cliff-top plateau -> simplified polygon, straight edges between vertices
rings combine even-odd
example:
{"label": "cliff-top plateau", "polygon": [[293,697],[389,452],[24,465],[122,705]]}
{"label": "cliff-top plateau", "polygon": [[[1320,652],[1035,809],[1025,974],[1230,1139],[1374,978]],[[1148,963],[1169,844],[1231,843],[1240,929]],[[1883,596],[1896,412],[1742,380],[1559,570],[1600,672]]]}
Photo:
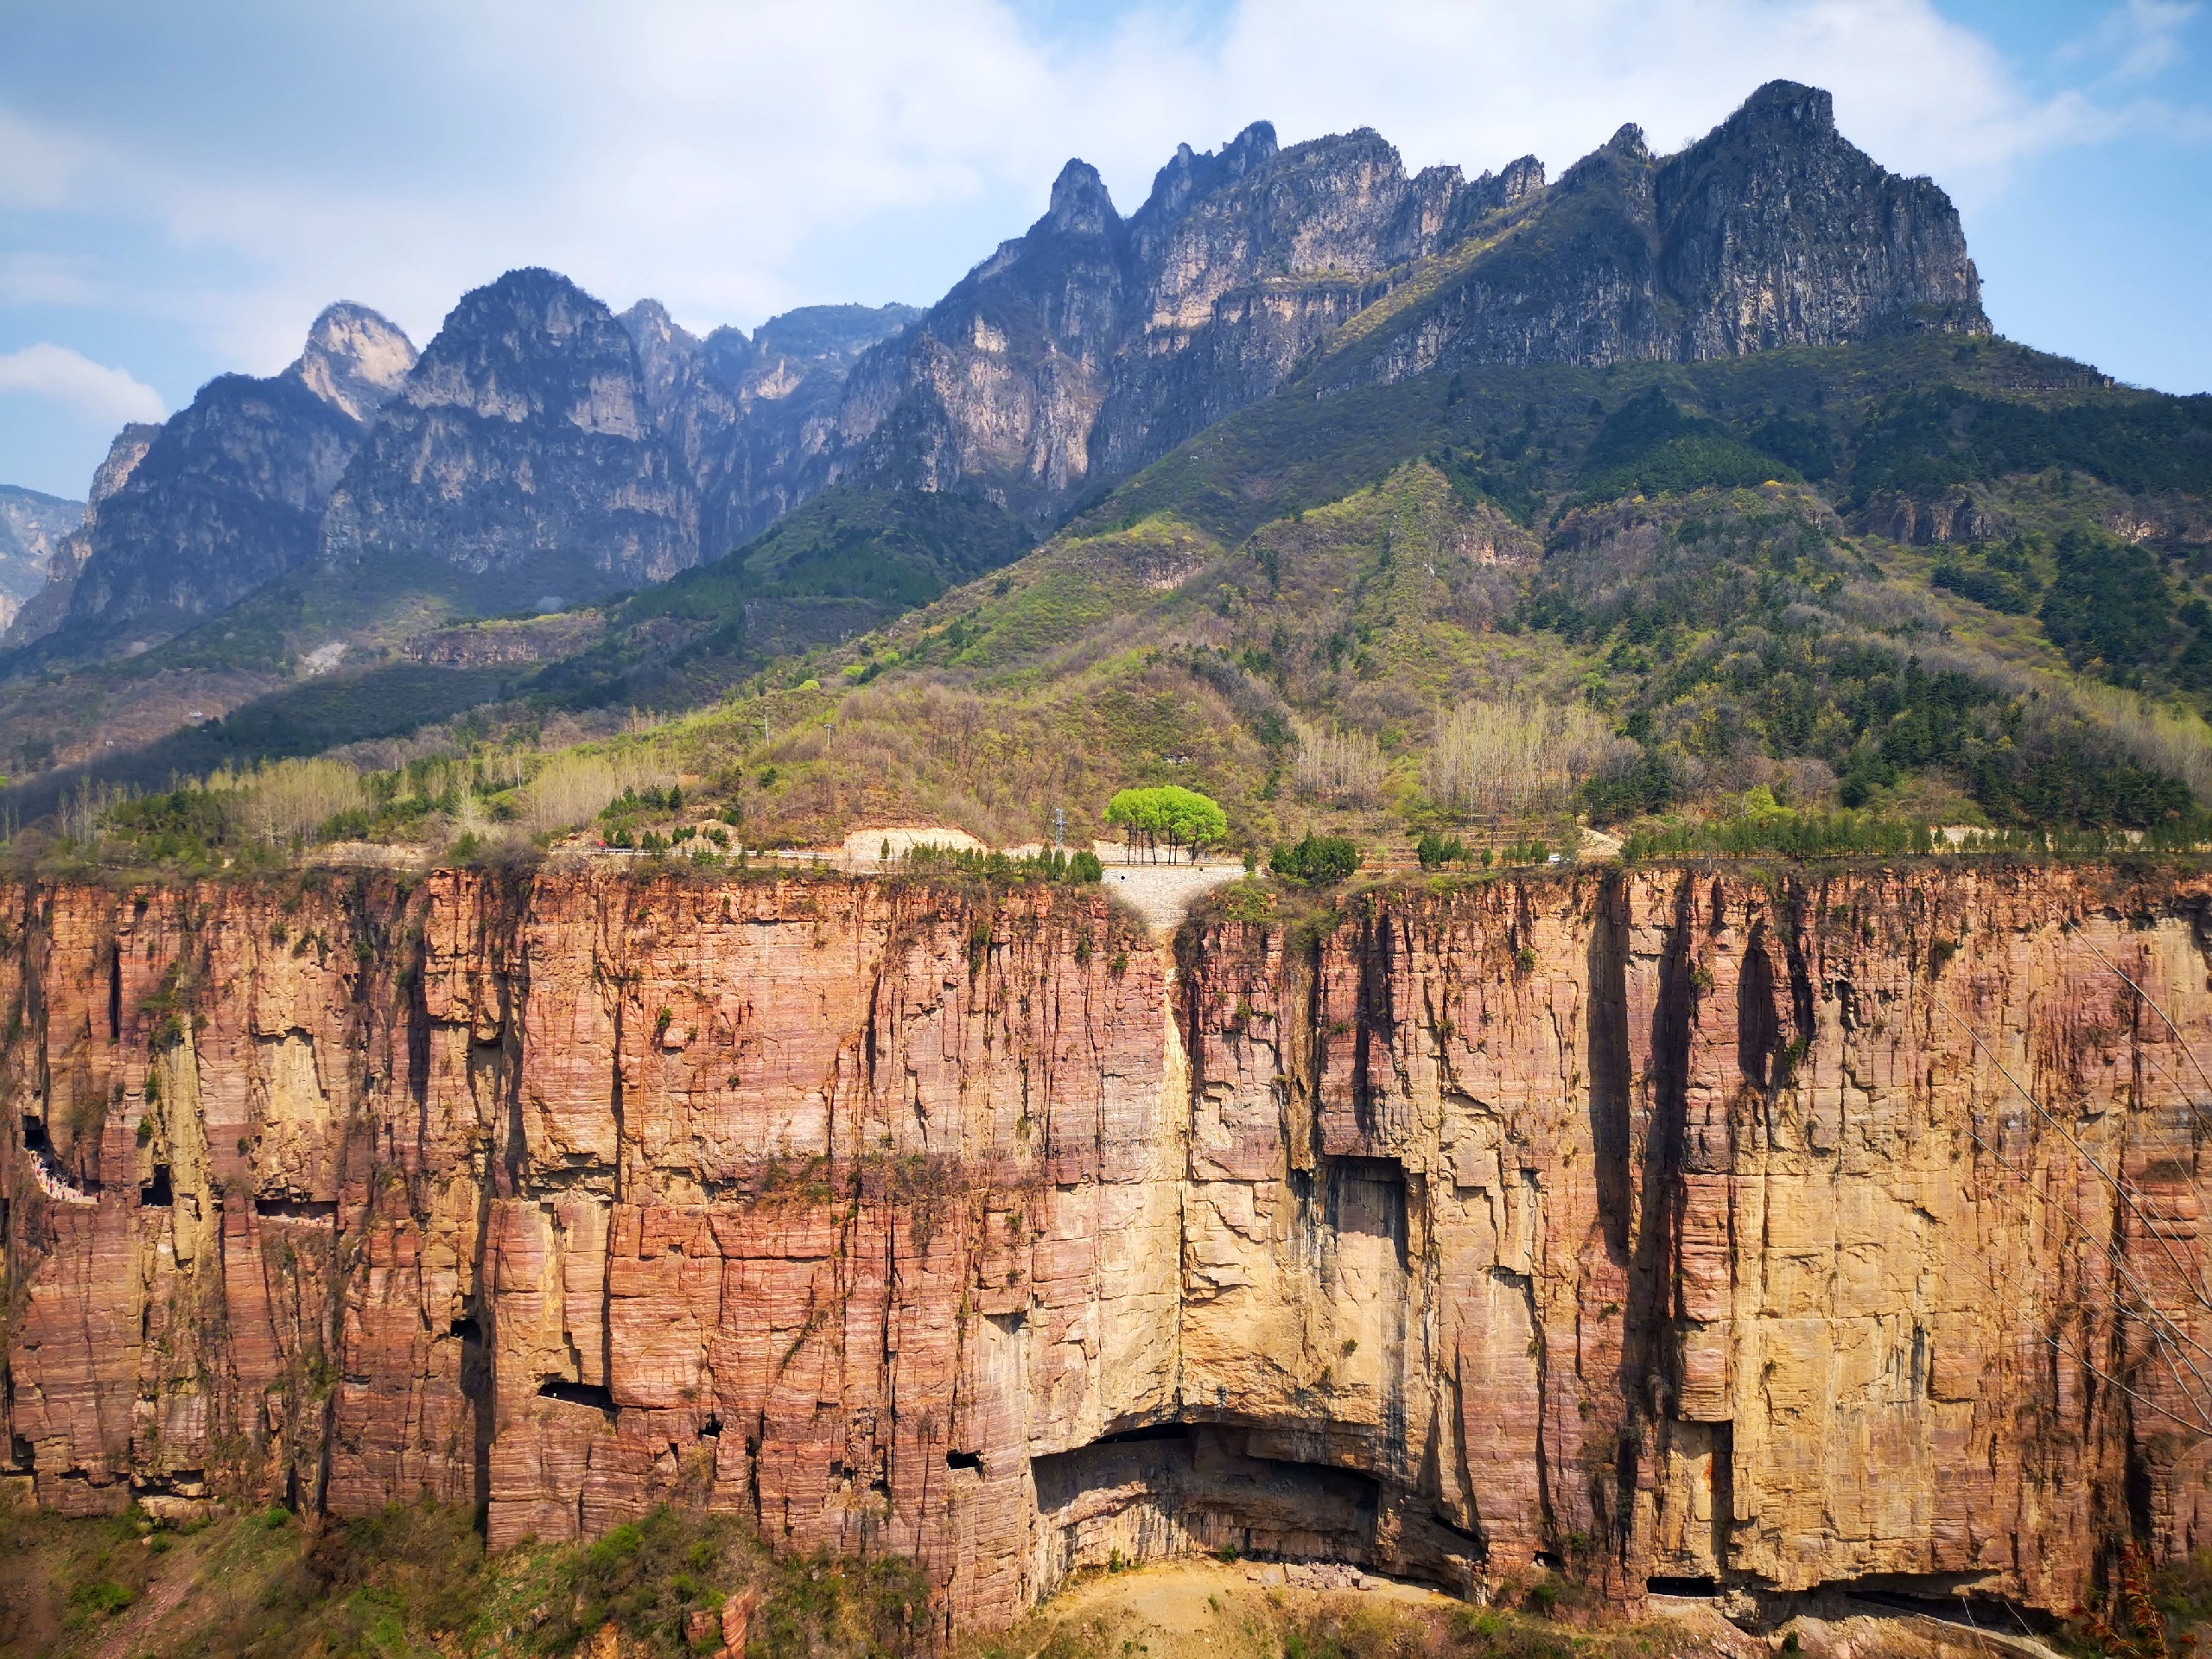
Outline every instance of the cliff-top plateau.
{"label": "cliff-top plateau", "polygon": [[2212,1609],[2212,1306],[2200,1166],[2212,1052],[2212,399],[2164,397],[1993,334],[1951,200],[1853,146],[1821,90],[1777,81],[1672,155],[1630,126],[1570,166],[1413,170],[1372,130],[1283,144],[1266,122],[1170,159],[1130,211],[1071,160],[1036,219],[928,307],[823,305],[711,330],[525,267],[467,292],[422,346],[366,304],[334,302],[281,374],[219,377],[168,422],[123,429],[79,502],[0,493],[0,1285],[1,1652],[878,1656],[936,1649],[994,1659],[1592,1659],[1653,1654],[2160,1658]]}

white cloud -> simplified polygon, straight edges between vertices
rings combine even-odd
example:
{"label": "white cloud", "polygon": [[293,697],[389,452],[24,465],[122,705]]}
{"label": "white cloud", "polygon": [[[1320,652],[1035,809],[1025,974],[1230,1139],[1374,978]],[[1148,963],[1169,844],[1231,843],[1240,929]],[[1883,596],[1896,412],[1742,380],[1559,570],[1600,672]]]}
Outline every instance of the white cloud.
{"label": "white cloud", "polygon": [[49,400],[75,415],[117,424],[132,421],[159,421],[167,412],[160,395],[124,370],[99,364],[64,346],[41,342],[0,356],[0,394],[23,393]]}
{"label": "white cloud", "polygon": [[[1921,0],[1239,0],[1210,18],[1154,0],[1060,35],[1041,34],[1015,0],[944,0],[927,8],[867,0],[639,0],[620,9],[592,0],[385,0],[368,10],[378,37],[409,42],[404,60],[352,50],[363,22],[346,7],[251,10],[232,0],[198,63],[144,79],[145,106],[92,119],[64,103],[43,121],[0,108],[0,204],[38,210],[60,234],[90,219],[152,245],[125,296],[110,263],[100,302],[188,323],[234,365],[267,373],[289,359],[319,305],[341,294],[380,307],[424,340],[461,291],[525,262],[561,268],[617,306],[651,293],[694,326],[747,321],[816,299],[930,300],[963,268],[1041,211],[1051,179],[1070,154],[1099,165],[1127,212],[1179,140],[1211,148],[1253,118],[1274,119],[1285,142],[1371,124],[1418,165],[1452,162],[1474,173],[1533,150],[1555,172],[1631,119],[1662,149],[1709,129],[1762,80],[1785,75],[1832,89],[1844,130],[1890,167],[1933,175],[1968,206],[2001,195],[2024,159],[2108,135],[2123,120],[2078,92],[2032,96],[1988,42]],[[382,118],[292,123],[266,101],[303,85],[335,111],[382,110]],[[2184,7],[2137,0],[2126,16],[2135,48],[2171,41]]]}

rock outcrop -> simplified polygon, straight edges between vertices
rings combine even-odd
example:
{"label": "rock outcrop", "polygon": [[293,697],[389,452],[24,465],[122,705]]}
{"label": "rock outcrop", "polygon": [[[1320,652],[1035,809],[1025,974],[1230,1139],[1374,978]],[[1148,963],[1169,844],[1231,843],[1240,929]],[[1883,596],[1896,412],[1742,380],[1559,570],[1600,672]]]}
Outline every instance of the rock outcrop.
{"label": "rock outcrop", "polygon": [[1838,134],[1826,92],[1776,81],[1706,138],[1669,158],[1655,158],[1633,125],[1549,186],[1533,156],[1471,181],[1447,167],[1408,176],[1395,149],[1368,130],[1282,149],[1262,122],[1213,156],[1179,151],[1135,215],[1122,219],[1094,168],[1071,161],[1038,224],[978,267],[906,334],[879,348],[855,369],[820,467],[825,478],[877,474],[933,488],[963,484],[1040,517],[1156,458],[1218,418],[1269,393],[1317,347],[1331,355],[1314,372],[1317,391],[1450,367],[1705,359],[1790,346],[1835,344],[1913,329],[1986,331],[1977,279],[1951,202],[1933,183],[1890,175]]}
{"label": "rock outcrop", "polygon": [[103,504],[121,489],[162,429],[155,423],[127,423],[111,442],[107,454],[97,469],[77,522],[53,544],[45,568],[43,583],[29,594],[0,637],[0,645],[10,647],[29,644],[52,632],[66,620],[77,578],[92,552],[92,530]]}
{"label": "rock outcrop", "polygon": [[2199,1061],[2212,1041],[2212,883],[2088,869],[1982,868],[1764,878],[1658,868],[1509,880],[1366,899],[1329,925],[1194,923],[1158,953],[1095,897],[1065,889],[986,896],[897,883],[444,874],[153,888],[16,887],[5,897],[8,1467],[41,1503],[77,1514],[223,1496],[358,1513],[423,1495],[485,1506],[493,1542],[594,1534],[674,1495],[750,1516],[778,1546],[914,1554],[958,1623],[996,1624],[1084,1565],[1201,1548],[1356,1563],[1473,1592],[1551,1562],[1631,1600],[1656,1576],[1783,1592],[1845,1583],[2071,1606],[2110,1541],[2133,1529],[2166,1557],[2198,1547],[2209,1503]]}
{"label": "rock outcrop", "polygon": [[770,319],[752,334],[724,327],[699,340],[675,324],[660,304],[648,299],[623,312],[620,319],[636,341],[653,422],[691,479],[700,504],[700,558],[710,562],[750,540],[796,505],[806,461],[824,448],[838,397],[852,365],[865,350],[921,315],[914,307],[838,305],[803,308]]}
{"label": "rock outcrop", "polygon": [[1448,167],[1408,175],[1395,150],[1370,130],[1280,149],[1273,127],[1262,121],[1216,153],[1194,154],[1186,144],[1159,174],[1147,201],[1124,221],[1094,168],[1071,160],[1054,184],[1047,212],[1023,238],[1005,244],[902,335],[872,352],[855,371],[819,467],[820,477],[879,476],[932,488],[975,487],[1019,510],[1045,516],[1072,494],[1135,468],[1224,415],[1267,394],[1306,353],[1423,260],[1466,235],[1471,226],[1541,189],[1542,168],[1530,157],[1470,183]]}
{"label": "rock outcrop", "polygon": [[1839,134],[1829,93],[1786,81],[1763,87],[1714,132],[1670,157],[1655,157],[1633,124],[1567,171],[1534,210],[1500,235],[1472,243],[1396,304],[1380,306],[1317,378],[1325,385],[1487,364],[1606,364],[1627,360],[1698,360],[1789,346],[1832,345],[1912,331],[1986,333],[1978,279],[1952,202],[1932,181],[1891,175]]}
{"label": "rock outcrop", "polygon": [[313,563],[325,504],[383,400],[391,395],[414,359],[413,347],[395,327],[367,308],[340,302],[317,317],[301,357],[274,378],[223,375],[205,386],[126,467],[118,465],[140,448],[136,428],[125,428],[102,467],[103,477],[121,470],[121,480],[104,496],[97,479],[83,557],[70,588],[67,625],[86,641],[129,640],[143,647],[229,607],[269,582]]}
{"label": "rock outcrop", "polygon": [[654,428],[635,345],[606,306],[554,272],[530,268],[464,296],[424,352],[334,491],[321,531],[321,556],[334,566],[397,563],[448,566],[550,605],[665,579],[697,561],[696,495]]}
{"label": "rock outcrop", "polygon": [[16,486],[0,486],[0,629],[11,623],[23,604],[46,586],[59,546],[82,526],[87,504]]}

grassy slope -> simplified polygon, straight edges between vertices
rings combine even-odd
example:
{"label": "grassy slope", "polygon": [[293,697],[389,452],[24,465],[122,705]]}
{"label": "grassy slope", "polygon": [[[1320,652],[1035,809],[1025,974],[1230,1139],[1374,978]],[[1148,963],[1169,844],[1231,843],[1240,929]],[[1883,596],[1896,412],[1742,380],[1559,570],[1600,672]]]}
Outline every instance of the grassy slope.
{"label": "grassy slope", "polygon": [[[1942,553],[1849,531],[1830,504],[1862,508],[1897,483],[1899,410],[1940,390],[1955,413],[1940,493],[1969,488],[2026,542],[2046,587],[2063,531],[2148,515],[2177,618],[2203,574],[2191,551],[2212,477],[2208,409],[2098,385],[2078,366],[2002,344],[1917,339],[1709,365],[1500,372],[1419,379],[1322,398],[1283,395],[1230,419],[1127,483],[1030,556],[872,637],[791,669],[827,680],[832,692],[764,747],[753,700],[687,721],[677,743],[690,768],[733,785],[760,832],[807,840],[869,817],[946,816],[1002,841],[1037,835],[1057,804],[1082,822],[1125,783],[1192,782],[1223,799],[1237,839],[1262,841],[1313,824],[1378,832],[1423,822],[1417,762],[1440,711],[1462,696],[1512,688],[1587,697],[1668,749],[1689,790],[1743,789],[1792,754],[1819,760],[1833,774],[1862,760],[1852,802],[1980,816],[1962,771],[2024,738],[2031,684],[2080,685],[2032,616],[2006,615],[1927,584]],[[1884,691],[1853,651],[1872,641],[1886,662],[1938,657],[2005,694],[1968,711],[1981,725],[1927,762],[1885,763]],[[1300,798],[1284,786],[1288,721],[1298,715],[1374,734],[1393,769],[1385,801],[1361,812]],[[1815,481],[1606,503],[1620,476],[1694,486],[1701,466],[1740,486],[1758,457]],[[1765,697],[1732,654],[1779,629],[1805,661],[1786,698]],[[1656,391],[1685,413],[1635,441],[1604,442],[1623,410]],[[2017,474],[2024,410],[2073,465]],[[2094,817],[2101,798],[2071,785],[2066,809]],[[840,663],[870,677],[867,688],[837,697]],[[2192,489],[2132,493],[2125,486],[2177,477]]]}

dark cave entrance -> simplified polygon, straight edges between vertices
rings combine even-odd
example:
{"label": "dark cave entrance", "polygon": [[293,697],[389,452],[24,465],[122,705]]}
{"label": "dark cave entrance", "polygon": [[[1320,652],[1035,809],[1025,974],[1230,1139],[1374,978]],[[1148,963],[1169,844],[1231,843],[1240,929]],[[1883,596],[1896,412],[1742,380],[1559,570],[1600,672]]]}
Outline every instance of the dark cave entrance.
{"label": "dark cave entrance", "polygon": [[1240,1555],[1271,1560],[1338,1561],[1372,1566],[1380,1497],[1376,1481],[1353,1471],[1253,1456],[1246,1449],[1245,1431],[1234,1427],[1177,1423],[1140,1427],[1064,1452],[1032,1459],[1041,1545],[1036,1569],[1037,1593],[1044,1595],[1081,1568],[1154,1560],[1232,1548]]}

